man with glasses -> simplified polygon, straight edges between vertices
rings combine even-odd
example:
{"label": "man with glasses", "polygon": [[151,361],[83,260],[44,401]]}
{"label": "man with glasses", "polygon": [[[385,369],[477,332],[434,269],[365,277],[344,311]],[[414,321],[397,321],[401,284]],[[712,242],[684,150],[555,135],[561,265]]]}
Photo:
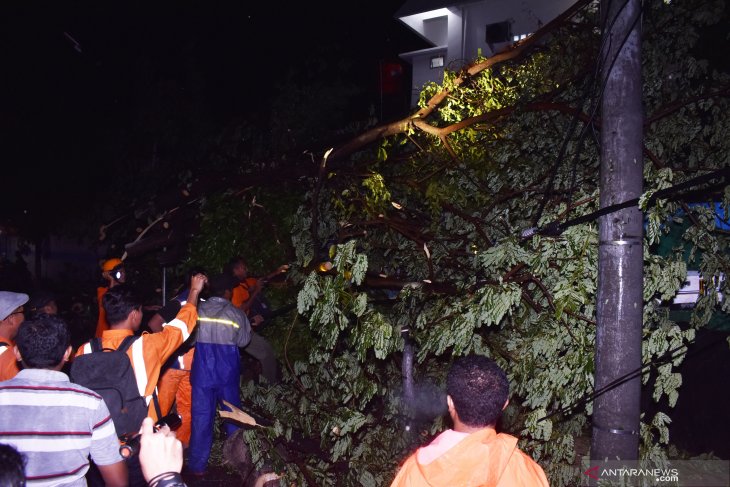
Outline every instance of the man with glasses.
{"label": "man with glasses", "polygon": [[20,325],[24,320],[24,306],[28,301],[29,297],[27,294],[4,291],[0,291],[0,381],[11,379],[18,373],[19,369],[13,348],[16,345],[14,341]]}

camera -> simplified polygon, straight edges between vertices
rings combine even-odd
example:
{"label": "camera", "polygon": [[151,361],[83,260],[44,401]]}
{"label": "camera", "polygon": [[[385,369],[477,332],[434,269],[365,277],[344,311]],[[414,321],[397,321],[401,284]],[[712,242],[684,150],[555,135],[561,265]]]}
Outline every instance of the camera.
{"label": "camera", "polygon": [[[119,449],[120,455],[125,458],[130,458],[139,453],[141,434],[137,433],[129,435],[125,435],[120,438],[122,442]],[[182,423],[182,417],[176,413],[171,413],[157,421],[154,426],[154,430],[157,431],[161,428],[166,425],[173,431],[179,428]]]}

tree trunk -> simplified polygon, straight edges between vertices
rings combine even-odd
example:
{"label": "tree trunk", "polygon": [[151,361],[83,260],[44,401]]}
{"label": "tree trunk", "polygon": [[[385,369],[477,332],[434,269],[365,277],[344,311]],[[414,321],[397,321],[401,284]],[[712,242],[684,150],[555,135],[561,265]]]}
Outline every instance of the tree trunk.
{"label": "tree trunk", "polygon": [[[641,67],[640,0],[615,1],[602,0],[603,46],[601,54],[602,72],[598,89],[604,88],[601,100],[601,151],[600,206],[604,207],[639,197],[642,191],[643,160],[642,155],[643,119],[641,92]],[[595,390],[599,391],[618,379],[639,369],[641,365],[643,298],[643,217],[637,205],[604,216],[599,219],[599,252],[595,370]],[[591,459],[601,461],[607,459],[633,460],[638,458],[641,380],[637,375],[595,398],[593,411]]]}

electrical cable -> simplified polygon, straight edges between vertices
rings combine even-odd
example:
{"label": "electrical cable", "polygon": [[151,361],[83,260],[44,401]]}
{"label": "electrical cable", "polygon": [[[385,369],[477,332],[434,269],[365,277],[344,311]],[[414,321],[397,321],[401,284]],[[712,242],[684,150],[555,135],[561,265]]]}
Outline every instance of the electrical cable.
{"label": "electrical cable", "polygon": [[[558,220],[549,223],[540,228],[532,227],[527,229],[522,232],[521,238],[526,239],[538,234],[548,236],[557,236],[570,227],[587,222],[595,220],[600,217],[623,209],[638,205],[640,198],[633,198],[633,199],[605,207],[585,215],[566,221],[562,223]],[[646,206],[648,207],[654,204],[658,199],[666,197],[685,189],[700,185],[720,177],[730,180],[730,168],[724,168],[685,181],[676,185],[656,191],[648,198]]]}
{"label": "electrical cable", "polygon": [[[577,113],[572,117],[570,125],[564,137],[556,160],[550,171],[551,176],[547,183],[544,195],[541,200],[540,205],[533,219],[533,226],[537,226],[546,205],[552,193],[555,178],[566,153],[568,144],[572,136],[578,121]],[[601,66],[604,60],[597,58],[591,79],[585,86],[585,91],[581,97],[578,106],[580,110],[589,98],[591,99],[589,106],[594,106],[595,97],[595,90],[599,76]],[[595,117],[595,109],[593,109],[588,121],[584,125],[578,138],[579,144],[585,136],[587,128],[592,122]],[[605,49],[608,36],[604,35],[599,48],[599,53],[606,53],[607,57],[609,49]],[[611,29],[619,15],[630,0],[626,0],[617,14],[613,19],[608,29]],[[606,30],[605,26],[602,26],[602,32]],[[577,160],[577,156],[573,159]]]}
{"label": "electrical cable", "polygon": [[[594,392],[585,395],[576,401],[569,405],[552,412],[537,420],[537,423],[548,419],[559,414],[564,414],[580,406],[588,403],[600,396],[631,380],[641,376],[660,365],[670,362],[688,353],[689,349],[688,347],[696,342],[696,337],[666,352],[661,356],[654,360],[642,365],[638,368],[612,381]],[[705,348],[709,347],[726,340],[724,336],[708,344]],[[684,348],[682,352],[676,355],[674,353]]]}
{"label": "electrical cable", "polygon": [[[600,141],[595,132],[594,121],[604,92],[611,72],[621,51],[629,38],[644,11],[645,4],[642,0],[641,7],[613,57],[604,76],[597,94],[591,94],[590,108],[590,114],[577,139],[577,147],[573,159],[573,175],[577,166],[579,155],[582,149],[589,126],[592,130],[596,144],[600,148]],[[583,107],[590,91],[594,91],[600,72],[600,68],[604,63],[610,51],[609,36],[605,33],[610,32],[623,11],[628,5],[630,0],[625,1],[610,21],[608,27],[602,25],[603,37],[599,51],[603,56],[598,58],[594,69],[593,82],[588,85],[592,90],[587,90],[579,106]],[[552,187],[559,167],[565,155],[565,150],[578,120],[577,113],[571,121],[571,125],[565,137],[555,164],[552,169],[545,193],[541,201],[540,206],[532,222],[534,227],[536,227],[552,192]],[[570,193],[572,200],[572,186],[571,184]],[[570,208],[571,199],[568,201],[568,208]],[[565,217],[569,218],[570,209]],[[611,2],[609,2],[608,9],[610,10]],[[604,22],[609,20],[607,15]]]}

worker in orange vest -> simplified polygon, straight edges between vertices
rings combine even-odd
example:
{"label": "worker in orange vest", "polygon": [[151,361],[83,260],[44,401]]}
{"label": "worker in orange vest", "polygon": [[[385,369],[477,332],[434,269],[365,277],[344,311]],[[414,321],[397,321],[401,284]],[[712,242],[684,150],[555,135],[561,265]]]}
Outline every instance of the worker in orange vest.
{"label": "worker in orange vest", "polygon": [[536,462],[517,447],[517,438],[504,433],[497,433],[496,424],[508,403],[509,383],[505,373],[495,362],[485,356],[471,355],[456,359],[447,376],[447,404],[454,428],[442,432],[429,444],[419,449],[406,460],[390,487],[429,487],[444,486],[503,487],[548,487],[548,482],[543,470]]}

